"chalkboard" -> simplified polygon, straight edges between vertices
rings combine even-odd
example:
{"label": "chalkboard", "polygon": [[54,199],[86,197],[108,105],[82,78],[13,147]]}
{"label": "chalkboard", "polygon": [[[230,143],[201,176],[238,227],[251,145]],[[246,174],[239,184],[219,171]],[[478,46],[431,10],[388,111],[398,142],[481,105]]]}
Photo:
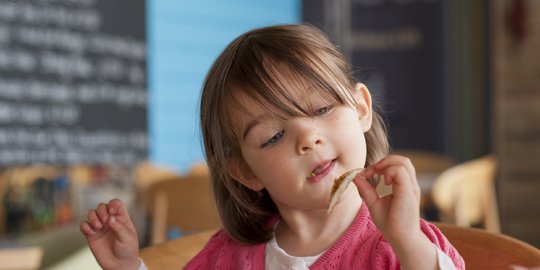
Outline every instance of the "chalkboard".
{"label": "chalkboard", "polygon": [[448,79],[445,74],[444,53],[445,47],[444,40],[448,38],[444,32],[445,2],[440,0],[347,0],[341,1],[303,0],[303,19],[324,29],[335,44],[336,43],[351,63],[356,79],[366,84],[374,97],[375,104],[379,107],[388,123],[389,139],[393,149],[403,148],[422,149],[437,152],[444,152],[448,134],[445,111],[448,101],[444,100],[446,88],[444,81]]}
{"label": "chalkboard", "polygon": [[8,166],[38,163],[63,164],[133,164],[147,158],[147,102],[145,10],[145,0],[0,0],[0,166]]}
{"label": "chalkboard", "polygon": [[376,91],[376,98],[382,98],[384,111],[389,123],[389,138],[393,148],[403,148],[422,149],[441,153],[445,151],[444,115],[445,104],[444,100],[443,29],[443,2],[439,0],[354,0],[351,6],[351,59],[360,76],[366,78],[366,85]]}

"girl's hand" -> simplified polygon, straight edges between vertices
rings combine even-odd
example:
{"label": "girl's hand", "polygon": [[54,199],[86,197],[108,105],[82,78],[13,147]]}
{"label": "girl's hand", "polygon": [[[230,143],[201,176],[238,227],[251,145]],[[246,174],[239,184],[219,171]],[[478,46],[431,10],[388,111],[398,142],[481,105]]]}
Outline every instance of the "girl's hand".
{"label": "girl's hand", "polygon": [[[420,189],[417,182],[415,170],[409,159],[401,156],[391,155],[384,158],[378,162],[366,168],[354,181],[364,201],[367,205],[374,221],[376,225],[389,242],[403,242],[416,235],[413,233],[421,233],[419,221],[420,217]],[[368,179],[376,175],[380,175],[384,177],[384,183],[387,185],[392,185],[392,194],[380,198],[375,189],[364,179]]]}
{"label": "girl's hand", "polygon": [[96,209],[89,210],[86,220],[80,221],[80,230],[85,236],[91,250],[99,265],[104,269],[138,269],[140,262],[138,255],[139,244],[135,228],[123,203],[117,199],[113,199],[108,204],[104,203],[100,203]]}
{"label": "girl's hand", "polygon": [[[437,269],[437,257],[436,250],[431,242],[420,229],[420,188],[417,182],[415,170],[410,160],[401,156],[391,155],[368,167],[354,179],[360,194],[368,207],[375,224],[392,247],[401,262],[402,269]],[[375,189],[367,180],[376,175],[384,175],[384,183],[392,186],[392,194],[380,198]]]}

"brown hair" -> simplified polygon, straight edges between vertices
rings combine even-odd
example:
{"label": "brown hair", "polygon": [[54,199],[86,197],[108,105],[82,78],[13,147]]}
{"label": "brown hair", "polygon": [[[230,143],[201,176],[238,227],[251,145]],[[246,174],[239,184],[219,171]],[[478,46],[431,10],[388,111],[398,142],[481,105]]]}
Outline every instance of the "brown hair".
{"label": "brown hair", "polygon": [[[310,104],[298,98],[298,92],[314,92],[340,103],[353,106],[354,102],[351,93],[355,82],[349,66],[343,56],[321,31],[314,27],[306,25],[278,25],[252,30],[238,37],[227,46],[213,64],[205,80],[201,100],[200,117],[206,157],[210,172],[214,197],[224,228],[233,239],[245,243],[259,243],[267,241],[271,238],[272,229],[269,225],[269,219],[277,213],[277,208],[266,191],[256,192],[246,187],[229,175],[227,168],[228,161],[234,159],[247,166],[242,156],[239,144],[239,136],[230,112],[234,110],[247,112],[236,98],[239,90],[269,110],[291,116],[308,115]],[[367,165],[372,164],[387,154],[388,144],[383,121],[374,110],[372,128],[366,133],[367,155]]]}

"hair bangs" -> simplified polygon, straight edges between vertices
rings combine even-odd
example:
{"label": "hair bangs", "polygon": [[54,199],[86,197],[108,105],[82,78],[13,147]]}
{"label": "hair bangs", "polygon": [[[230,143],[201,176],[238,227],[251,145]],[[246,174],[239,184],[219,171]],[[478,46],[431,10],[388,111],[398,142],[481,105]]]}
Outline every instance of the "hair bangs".
{"label": "hair bangs", "polygon": [[236,60],[229,73],[228,98],[229,109],[235,109],[250,116],[250,113],[239,98],[239,93],[244,94],[269,112],[284,117],[310,116],[314,109],[309,96],[317,95],[323,99],[343,104],[354,105],[354,100],[349,89],[353,84],[346,78],[340,78],[334,74],[344,73],[332,67],[319,64],[323,62],[315,53],[306,48],[300,48],[294,53],[283,55],[283,48],[275,48],[276,44],[257,43],[247,38],[240,47]]}

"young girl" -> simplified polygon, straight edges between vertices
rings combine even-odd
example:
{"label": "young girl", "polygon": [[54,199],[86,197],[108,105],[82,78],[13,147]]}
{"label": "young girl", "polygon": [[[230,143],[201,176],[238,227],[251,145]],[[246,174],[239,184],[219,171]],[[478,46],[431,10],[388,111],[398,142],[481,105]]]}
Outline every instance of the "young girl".
{"label": "young girl", "polygon": [[[203,88],[200,113],[207,163],[210,170],[214,195],[224,228],[213,236],[202,251],[189,262],[185,269],[440,269],[464,269],[463,259],[436,227],[419,218],[420,191],[413,166],[406,157],[388,155],[388,145],[383,123],[373,108],[370,92],[363,84],[355,83],[349,66],[342,55],[318,29],[303,25],[281,25],[252,30],[235,39],[220,55],[210,70]],[[101,203],[96,210],[91,210],[80,226],[99,264],[106,269],[146,269],[138,257],[138,242],[134,227],[121,201],[113,200],[107,204]],[[366,168],[343,193],[334,211],[327,212],[328,199],[335,178],[354,168]],[[385,184],[392,185],[393,195],[379,197],[368,179],[373,179],[383,175]]]}

